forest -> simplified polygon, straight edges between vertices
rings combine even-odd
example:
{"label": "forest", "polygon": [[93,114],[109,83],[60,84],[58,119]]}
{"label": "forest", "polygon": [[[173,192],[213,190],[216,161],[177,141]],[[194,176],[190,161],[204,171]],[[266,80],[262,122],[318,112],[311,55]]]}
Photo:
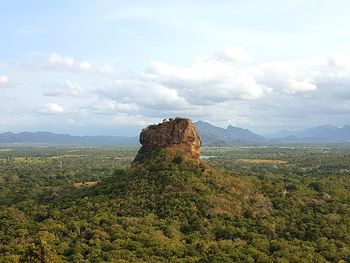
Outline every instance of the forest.
{"label": "forest", "polygon": [[200,165],[177,161],[163,161],[161,154],[142,165],[130,165],[138,149],[133,147],[0,147],[0,262],[218,262],[306,262],[350,262],[350,147],[335,145],[301,145],[297,146],[202,147],[202,160]]}

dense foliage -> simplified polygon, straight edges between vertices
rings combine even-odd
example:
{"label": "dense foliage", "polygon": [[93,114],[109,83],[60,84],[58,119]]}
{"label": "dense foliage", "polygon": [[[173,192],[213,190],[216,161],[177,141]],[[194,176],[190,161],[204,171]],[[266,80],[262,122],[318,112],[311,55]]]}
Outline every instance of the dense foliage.
{"label": "dense foliage", "polygon": [[202,153],[206,159],[200,166],[188,164],[180,160],[164,161],[161,154],[142,165],[128,166],[136,152],[137,148],[0,148],[0,262],[350,262],[350,149],[330,146],[314,147],[301,147],[267,147],[205,148]]}

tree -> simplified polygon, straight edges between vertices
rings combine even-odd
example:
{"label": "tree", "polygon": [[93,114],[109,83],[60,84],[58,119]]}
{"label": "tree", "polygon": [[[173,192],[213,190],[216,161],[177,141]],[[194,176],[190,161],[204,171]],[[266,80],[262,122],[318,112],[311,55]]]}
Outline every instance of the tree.
{"label": "tree", "polygon": [[48,237],[46,236],[41,236],[32,243],[27,246],[25,253],[21,259],[21,262],[36,263],[53,263],[57,262],[57,257],[55,252],[49,244],[48,241]]}

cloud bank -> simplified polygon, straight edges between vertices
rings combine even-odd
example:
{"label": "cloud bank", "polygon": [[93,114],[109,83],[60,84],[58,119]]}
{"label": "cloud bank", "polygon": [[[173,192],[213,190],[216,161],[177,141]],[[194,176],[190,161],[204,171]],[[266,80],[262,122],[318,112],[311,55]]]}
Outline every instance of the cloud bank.
{"label": "cloud bank", "polygon": [[[34,105],[37,115],[55,114],[59,121],[66,122],[70,125],[80,124],[103,127],[122,126],[140,126],[169,117],[182,116],[209,121],[222,126],[231,124],[261,131],[266,131],[292,127],[297,128],[327,123],[338,124],[350,123],[350,53],[336,53],[323,56],[294,60],[256,61],[243,49],[235,46],[227,46],[223,50],[195,58],[186,65],[178,65],[159,60],[151,61],[146,69],[138,72],[127,72],[127,74],[116,74],[116,69],[110,65],[96,66],[97,64],[53,53],[49,55],[43,66],[51,74],[65,75],[68,80],[60,80],[52,84],[43,84],[41,105]],[[0,75],[0,86],[7,86],[9,81],[6,76]]]}
{"label": "cloud bank", "polygon": [[74,73],[90,73],[95,74],[108,75],[112,76],[116,74],[117,70],[113,66],[106,64],[101,66],[97,65],[93,65],[93,64],[87,61],[80,61],[74,58],[56,53],[52,53],[47,56],[39,67],[39,68],[60,71],[64,71]]}

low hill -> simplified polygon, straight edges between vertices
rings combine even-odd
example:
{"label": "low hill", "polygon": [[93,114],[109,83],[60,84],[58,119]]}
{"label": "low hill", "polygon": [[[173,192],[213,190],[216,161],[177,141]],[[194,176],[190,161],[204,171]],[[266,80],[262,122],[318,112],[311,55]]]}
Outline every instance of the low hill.
{"label": "low hill", "polygon": [[[117,170],[111,178],[93,187],[75,190],[71,195],[62,198],[61,205],[62,213],[70,215],[81,222],[95,222],[96,226],[110,229],[110,237],[113,241],[112,247],[119,248],[109,257],[121,262],[253,262],[254,258],[259,257],[260,252],[254,251],[253,246],[231,241],[240,236],[248,234],[251,230],[244,227],[244,221],[256,217],[262,218],[269,215],[272,210],[271,200],[262,193],[254,178],[244,178],[204,164],[199,166],[192,163],[184,162],[180,164],[167,161],[161,154],[138,165],[122,170]],[[101,233],[92,230],[89,235],[84,227],[80,226],[81,236],[92,235],[92,242],[97,242]],[[98,209],[98,214],[92,211]],[[90,251],[89,258],[93,259]]]}
{"label": "low hill", "polygon": [[138,216],[153,213],[158,217],[165,219],[193,217],[241,216],[248,211],[254,214],[265,214],[271,212],[271,201],[263,196],[250,178],[240,178],[229,173],[225,172],[217,167],[212,167],[204,164],[200,165],[196,165],[191,162],[185,162],[178,164],[173,162],[169,162],[162,152],[159,155],[147,160],[140,165],[134,165],[129,169],[116,171],[114,175],[109,181],[99,184],[96,188],[88,190],[87,194],[91,195],[96,194],[100,195],[103,194],[117,199],[120,206],[119,214]]}

